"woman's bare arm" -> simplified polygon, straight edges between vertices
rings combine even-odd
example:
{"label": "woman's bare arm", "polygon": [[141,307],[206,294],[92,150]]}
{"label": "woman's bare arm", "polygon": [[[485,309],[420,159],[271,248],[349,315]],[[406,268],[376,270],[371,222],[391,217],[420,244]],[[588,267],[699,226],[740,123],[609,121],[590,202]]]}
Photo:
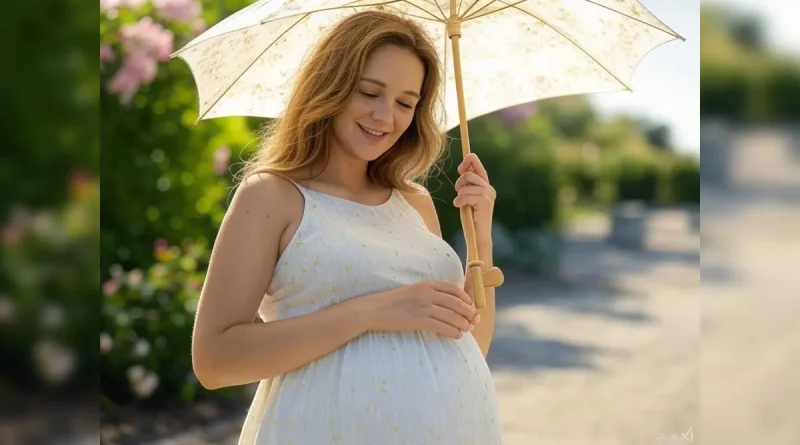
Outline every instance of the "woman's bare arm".
{"label": "woman's bare arm", "polygon": [[194,371],[200,383],[209,389],[245,384],[286,373],[325,355],[367,331],[368,322],[360,304],[352,300],[303,316],[258,324],[254,323],[258,307],[268,288],[278,256],[280,236],[288,225],[292,212],[302,212],[302,202],[291,198],[293,186],[284,179],[268,173],[247,178],[237,190],[218,233],[198,307],[192,341],[192,359]]}

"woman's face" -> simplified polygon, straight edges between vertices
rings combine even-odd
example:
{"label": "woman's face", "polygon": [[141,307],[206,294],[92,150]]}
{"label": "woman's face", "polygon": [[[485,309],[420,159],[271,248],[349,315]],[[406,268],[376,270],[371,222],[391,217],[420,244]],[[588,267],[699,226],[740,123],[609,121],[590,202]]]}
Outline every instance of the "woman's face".
{"label": "woman's face", "polygon": [[411,124],[419,98],[424,78],[424,66],[418,57],[409,50],[391,45],[385,45],[375,49],[367,60],[362,77],[359,81],[355,92],[342,112],[333,118],[333,149],[343,150],[350,156],[367,161],[372,161],[390,149]]}

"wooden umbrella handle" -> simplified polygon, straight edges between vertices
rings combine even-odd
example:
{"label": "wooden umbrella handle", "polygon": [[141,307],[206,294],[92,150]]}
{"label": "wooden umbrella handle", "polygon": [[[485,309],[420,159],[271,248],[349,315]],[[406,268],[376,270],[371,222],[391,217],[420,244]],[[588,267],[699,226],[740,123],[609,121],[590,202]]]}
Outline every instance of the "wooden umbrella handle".
{"label": "wooden umbrella handle", "polygon": [[474,223],[474,209],[470,206],[465,206],[460,209],[465,222],[464,232],[468,248],[467,251],[467,261],[471,274],[473,299],[476,309],[483,309],[486,305],[483,277],[484,269],[484,262],[478,258],[476,237]]}
{"label": "wooden umbrella handle", "polygon": [[[464,223],[464,230],[467,246],[467,263],[471,274],[473,298],[476,309],[486,308],[485,287],[496,287],[503,283],[503,275],[499,268],[494,267],[488,271],[484,271],[484,262],[480,260],[478,256],[477,243],[475,231],[474,210],[472,206],[465,206],[460,209]],[[452,44],[454,72],[458,105],[462,151],[462,158],[467,156],[470,152],[470,145],[464,98],[463,85],[460,61],[460,51],[459,40],[461,32],[460,20],[455,14],[455,1],[451,0],[451,18],[447,25],[447,32]],[[489,278],[488,282],[484,282],[485,278]]]}
{"label": "wooden umbrella handle", "polygon": [[477,309],[482,309],[486,307],[485,288],[491,288],[498,287],[502,285],[504,281],[504,276],[501,270],[497,267],[493,267],[487,270],[483,261],[478,258],[474,227],[473,209],[470,205],[461,209],[462,212],[466,212],[465,217],[467,221],[465,229],[465,236],[468,246],[475,246],[468,249],[468,266],[470,271],[474,304]]}

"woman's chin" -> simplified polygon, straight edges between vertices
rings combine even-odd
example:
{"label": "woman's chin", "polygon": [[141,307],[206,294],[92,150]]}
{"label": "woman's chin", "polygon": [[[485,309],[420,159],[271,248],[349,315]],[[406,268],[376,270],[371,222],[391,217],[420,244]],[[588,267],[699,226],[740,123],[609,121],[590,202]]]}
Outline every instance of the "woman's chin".
{"label": "woman's chin", "polygon": [[388,149],[371,146],[361,146],[354,150],[356,156],[360,159],[367,161],[373,161],[377,159],[381,156],[388,151]]}

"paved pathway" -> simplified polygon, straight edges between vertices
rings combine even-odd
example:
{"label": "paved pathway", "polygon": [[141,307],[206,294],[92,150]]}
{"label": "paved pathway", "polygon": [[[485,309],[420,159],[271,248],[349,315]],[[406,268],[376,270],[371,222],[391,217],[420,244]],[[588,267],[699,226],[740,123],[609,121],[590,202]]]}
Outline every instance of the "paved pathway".
{"label": "paved pathway", "polygon": [[703,238],[703,334],[701,366],[702,377],[701,406],[708,443],[740,444],[793,445],[800,443],[800,381],[797,377],[800,361],[800,240],[800,188],[790,193],[771,193],[772,199],[758,198],[756,202],[738,194],[704,191]]}
{"label": "paved pathway", "polygon": [[567,237],[563,260],[565,272],[576,284],[549,285],[541,282],[513,282],[499,291],[498,329],[489,358],[500,397],[506,445],[629,445],[683,441],[683,433],[689,438],[697,436],[698,423],[699,275],[699,237],[687,229],[685,215],[664,211],[651,219],[652,233],[646,251],[635,254],[611,248],[602,242],[608,223],[600,221],[576,227]]}

